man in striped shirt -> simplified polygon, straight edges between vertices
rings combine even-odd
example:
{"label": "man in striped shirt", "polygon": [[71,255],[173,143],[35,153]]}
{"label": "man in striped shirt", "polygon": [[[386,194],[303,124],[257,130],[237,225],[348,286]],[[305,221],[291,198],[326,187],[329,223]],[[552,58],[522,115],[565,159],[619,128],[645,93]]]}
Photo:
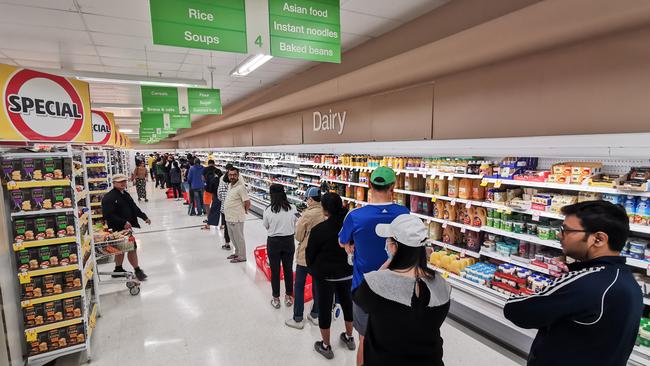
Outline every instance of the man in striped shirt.
{"label": "man in striped shirt", "polygon": [[624,207],[604,201],[588,201],[564,207],[562,211],[566,217],[561,228],[561,241],[564,253],[578,261],[569,265],[569,272],[539,293],[528,296],[512,297],[504,307],[504,315],[516,325],[528,329],[539,329],[530,351],[528,366],[553,365],[580,365],[621,366],[625,365],[632,351],[638,331],[643,308],[642,294],[624,258],[619,255],[629,235],[629,222]]}

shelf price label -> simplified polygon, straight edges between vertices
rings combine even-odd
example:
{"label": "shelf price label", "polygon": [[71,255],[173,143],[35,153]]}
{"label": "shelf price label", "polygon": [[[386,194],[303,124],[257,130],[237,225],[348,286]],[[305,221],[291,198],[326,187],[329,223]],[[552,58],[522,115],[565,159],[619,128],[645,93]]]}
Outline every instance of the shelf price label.
{"label": "shelf price label", "polygon": [[468,209],[471,208],[472,204],[471,202],[467,202],[465,207]]}
{"label": "shelf price label", "polygon": [[462,226],[464,227],[461,227],[461,233],[466,233],[467,229],[466,226]]}
{"label": "shelf price label", "polygon": [[437,198],[435,197],[431,197],[431,202],[436,202],[437,200]]}
{"label": "shelf price label", "polygon": [[452,174],[451,174],[447,177],[448,181],[452,181],[454,178]]}
{"label": "shelf price label", "polygon": [[495,184],[494,185],[495,188],[500,188],[502,184],[502,181],[500,180],[496,180]]}
{"label": "shelf price label", "polygon": [[35,330],[31,329],[25,331],[26,341],[29,342],[33,342],[37,341],[37,334]]}
{"label": "shelf price label", "polygon": [[445,280],[446,279],[449,277],[449,272],[445,271],[443,273],[442,271],[442,276]]}
{"label": "shelf price label", "polygon": [[13,250],[16,251],[20,251],[24,249],[24,245],[21,241],[21,243],[14,243],[13,246]]}
{"label": "shelf price label", "polygon": [[32,301],[30,300],[23,300],[25,301],[21,301],[21,307],[28,307],[32,306]]}
{"label": "shelf price label", "polygon": [[444,222],[442,225],[443,228],[447,228],[448,224],[447,222]]}
{"label": "shelf price label", "polygon": [[533,215],[532,216],[532,220],[535,221],[540,221],[540,216],[539,214],[535,214]]}
{"label": "shelf price label", "polygon": [[18,275],[20,284],[29,284],[31,281],[31,275],[28,273],[19,273]]}
{"label": "shelf price label", "polygon": [[454,199],[452,200],[451,200],[450,204],[453,206],[457,205],[456,204],[456,200]]}
{"label": "shelf price label", "polygon": [[480,182],[480,186],[485,187],[488,185],[488,181],[486,179],[482,179],[481,184]]}

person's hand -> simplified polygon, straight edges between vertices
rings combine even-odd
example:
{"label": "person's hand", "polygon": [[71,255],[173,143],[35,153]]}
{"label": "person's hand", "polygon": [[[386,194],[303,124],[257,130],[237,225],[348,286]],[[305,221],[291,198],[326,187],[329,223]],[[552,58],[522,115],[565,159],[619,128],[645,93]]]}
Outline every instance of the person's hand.
{"label": "person's hand", "polygon": [[132,229],[132,225],[128,222],[126,222],[124,226],[125,231],[126,230],[130,230]]}
{"label": "person's hand", "polygon": [[146,219],[145,222],[146,223],[149,225],[151,225],[151,220],[150,219]]}
{"label": "person's hand", "polygon": [[347,243],[344,247],[347,254],[351,254],[354,253],[354,245],[348,244]]}

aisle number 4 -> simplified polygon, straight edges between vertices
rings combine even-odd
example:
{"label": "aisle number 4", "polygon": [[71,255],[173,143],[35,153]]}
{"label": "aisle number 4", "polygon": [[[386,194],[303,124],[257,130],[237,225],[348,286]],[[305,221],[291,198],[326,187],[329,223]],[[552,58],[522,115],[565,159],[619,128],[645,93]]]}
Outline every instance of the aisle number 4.
{"label": "aisle number 4", "polygon": [[263,44],[263,41],[261,35],[258,35],[254,42],[258,47],[262,48]]}

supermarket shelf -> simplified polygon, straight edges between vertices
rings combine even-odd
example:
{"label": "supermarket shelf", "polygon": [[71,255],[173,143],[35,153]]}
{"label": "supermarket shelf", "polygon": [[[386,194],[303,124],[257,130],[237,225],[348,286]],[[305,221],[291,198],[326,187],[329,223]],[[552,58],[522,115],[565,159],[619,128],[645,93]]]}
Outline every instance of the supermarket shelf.
{"label": "supermarket shelf", "polygon": [[273,184],[279,184],[287,187],[294,188],[298,188],[298,186],[294,184],[284,182],[268,180],[267,181]]}
{"label": "supermarket shelf", "polygon": [[[254,205],[256,205],[263,210],[270,204],[270,201],[268,201],[253,195],[248,196],[251,198],[253,206]],[[260,204],[263,205],[265,206],[260,206]]]}
{"label": "supermarket shelf", "polygon": [[[265,165],[270,166],[275,166],[278,164],[275,162],[262,162],[246,160],[234,160],[235,162],[251,164]],[[243,168],[241,169],[249,169],[247,168],[241,167]]]}
{"label": "supermarket shelf", "polygon": [[265,191],[266,192],[270,191],[269,190],[268,188],[265,188],[254,185],[249,183],[245,183],[245,185],[250,187]]}
{"label": "supermarket shelf", "polygon": [[108,181],[108,178],[89,178],[88,181],[89,183],[93,183],[102,182]]}
{"label": "supermarket shelf", "polygon": [[321,177],[321,180],[335,183],[344,184],[352,186],[357,186],[367,188],[369,188],[370,187],[366,184],[361,183],[349,182],[334,179],[323,177]]}
{"label": "supermarket shelf", "polygon": [[296,196],[292,195],[287,195],[287,198],[291,200],[294,200],[296,202],[302,203],[305,201]]}
{"label": "supermarket shelf", "polygon": [[83,165],[84,164],[80,161],[75,160],[71,161],[75,164],[79,165]]}
{"label": "supermarket shelf", "polygon": [[320,184],[311,182],[304,181],[298,180],[297,179],[296,183],[309,185],[311,186],[320,187]]}
{"label": "supermarket shelf", "polygon": [[536,182],[490,178],[483,178],[483,182],[506,185],[527,187],[544,188],[562,190],[581,191],[613,194],[641,196],[646,197],[650,197],[650,192],[624,191],[612,188],[593,186],[588,185],[568,184],[541,182]]}
{"label": "supermarket shelf", "polygon": [[532,243],[554,248],[559,249],[563,249],[559,241],[541,239],[535,236],[526,234],[520,234],[507,231],[486,226],[482,226],[480,230],[487,232],[503,236],[514,238],[520,240],[526,241]]}
{"label": "supermarket shelf", "polygon": [[643,269],[647,269],[650,265],[650,261],[641,260],[628,257],[626,257],[626,264],[635,267]]}
{"label": "supermarket shelf", "polygon": [[366,201],[362,201],[346,197],[341,196],[341,198],[343,201],[347,201],[352,202],[356,204],[367,205],[367,203]]}
{"label": "supermarket shelf", "polygon": [[303,171],[298,170],[296,174],[307,175],[319,177],[322,175],[320,173],[316,173]]}
{"label": "supermarket shelf", "polygon": [[103,204],[100,202],[93,202],[89,204],[91,205],[89,206],[94,207],[99,207]]}
{"label": "supermarket shelf", "polygon": [[88,190],[82,190],[84,191],[76,192],[75,194],[76,200],[79,201],[86,198],[88,195]]}
{"label": "supermarket shelf", "polygon": [[11,217],[34,216],[40,216],[44,215],[57,214],[70,213],[75,211],[75,209],[73,208],[63,208],[61,209],[55,209],[45,210],[31,211],[13,212],[11,213]]}
{"label": "supermarket shelf", "polygon": [[28,357],[27,364],[34,364],[38,363],[41,364],[49,362],[63,356],[86,350],[86,343],[81,344],[56,350],[33,356]]}
{"label": "supermarket shelf", "polygon": [[43,246],[61,244],[67,243],[71,243],[76,241],[76,236],[71,236],[69,237],[65,237],[59,238],[38,240],[13,243],[13,251],[19,251],[28,248],[38,247]]}
{"label": "supermarket shelf", "polygon": [[18,274],[19,277],[27,276],[28,277],[32,277],[45,275],[58,273],[70,271],[79,269],[79,265],[80,264],[76,263],[71,265],[54,267],[46,269],[35,270],[29,271],[24,274],[22,273]]}
{"label": "supermarket shelf", "polygon": [[505,301],[510,297],[486,286],[480,285],[448,271],[441,269],[428,263],[428,267],[442,274],[447,280],[451,286],[460,288],[478,297],[501,307],[505,306]]}
{"label": "supermarket shelf", "polygon": [[93,304],[92,310],[88,319],[88,338],[90,339],[95,327],[96,327],[97,311],[97,304]]}
{"label": "supermarket shelf", "polygon": [[101,214],[97,214],[90,216],[94,219],[99,219],[103,218],[103,215]]}
{"label": "supermarket shelf", "polygon": [[87,262],[83,272],[85,275],[83,283],[83,288],[85,288],[85,287],[88,282],[92,277],[93,276],[94,262],[91,257]]}
{"label": "supermarket shelf", "polygon": [[105,194],[109,192],[109,190],[100,190],[96,191],[89,191],[90,196],[91,195],[96,194]]}
{"label": "supermarket shelf", "polygon": [[51,301],[60,300],[80,296],[82,296],[82,290],[78,290],[76,291],[68,292],[66,293],[49,296],[27,300],[21,301],[21,307],[26,308],[34,305],[43,303]]}
{"label": "supermarket shelf", "polygon": [[638,233],[641,233],[650,234],[650,226],[645,225],[631,224],[630,225],[630,231]]}
{"label": "supermarket shelf", "polygon": [[72,157],[71,153],[67,151],[59,151],[55,152],[38,152],[18,153],[14,153],[8,152],[2,154],[4,159],[8,159],[31,158],[37,158],[60,157]]}
{"label": "supermarket shelf", "polygon": [[430,239],[428,242],[434,245],[450,250],[457,252],[461,254],[461,256],[468,256],[476,258],[480,258],[480,254],[476,252],[449,244],[444,243],[440,241]]}
{"label": "supermarket shelf", "polygon": [[312,163],[313,167],[318,167],[334,169],[342,169],[353,170],[368,171],[372,171],[376,169],[376,167],[358,166],[337,165],[337,164],[316,163]]}
{"label": "supermarket shelf", "polygon": [[89,215],[89,212],[85,212],[80,218],[79,216],[79,220],[80,226],[81,226],[87,223]]}
{"label": "supermarket shelf", "polygon": [[646,347],[639,346],[635,346],[634,349],[634,351],[638,352],[640,354],[650,357],[650,348]]}
{"label": "supermarket shelf", "polygon": [[16,182],[12,181],[7,183],[7,189],[12,190],[24,188],[52,187],[59,186],[70,186],[71,182],[70,179],[59,179],[57,180],[53,180],[31,181],[20,181]]}
{"label": "supermarket shelf", "polygon": [[280,158],[278,154],[278,156],[266,156],[254,155],[250,155],[245,157],[252,159],[272,159],[276,160]]}
{"label": "supermarket shelf", "polygon": [[650,298],[645,297],[644,296],[643,301],[646,306],[650,306]]}
{"label": "supermarket shelf", "polygon": [[305,165],[312,166],[314,163],[311,161],[289,161],[279,160],[278,163],[289,164],[301,165]]}
{"label": "supermarket shelf", "polygon": [[430,216],[417,213],[411,212],[412,215],[416,216],[428,221],[434,221],[440,223],[444,225],[449,225],[461,228],[463,232],[467,230],[479,232],[480,230],[481,232],[481,228],[452,221],[438,218]]}
{"label": "supermarket shelf", "polygon": [[399,189],[394,189],[394,192],[397,193],[411,195],[423,197],[428,198],[432,198],[436,197],[435,195],[431,194],[414,191]]}
{"label": "supermarket shelf", "polygon": [[87,164],[86,167],[87,168],[93,168],[106,167],[106,164],[104,163],[95,163],[91,164]]}
{"label": "supermarket shelf", "polygon": [[254,179],[263,179],[263,178],[255,176],[242,173],[239,174],[243,177]]}
{"label": "supermarket shelf", "polygon": [[498,260],[500,261],[509,263],[538,272],[545,274],[550,275],[550,271],[546,268],[541,267],[526,263],[514,260],[508,257],[505,257],[494,252],[489,252],[481,249],[480,255]]}
{"label": "supermarket shelf", "polygon": [[33,328],[25,329],[25,334],[32,333],[38,334],[44,332],[51,330],[65,327],[81,323],[85,319],[82,317],[73,319],[45,325]]}

